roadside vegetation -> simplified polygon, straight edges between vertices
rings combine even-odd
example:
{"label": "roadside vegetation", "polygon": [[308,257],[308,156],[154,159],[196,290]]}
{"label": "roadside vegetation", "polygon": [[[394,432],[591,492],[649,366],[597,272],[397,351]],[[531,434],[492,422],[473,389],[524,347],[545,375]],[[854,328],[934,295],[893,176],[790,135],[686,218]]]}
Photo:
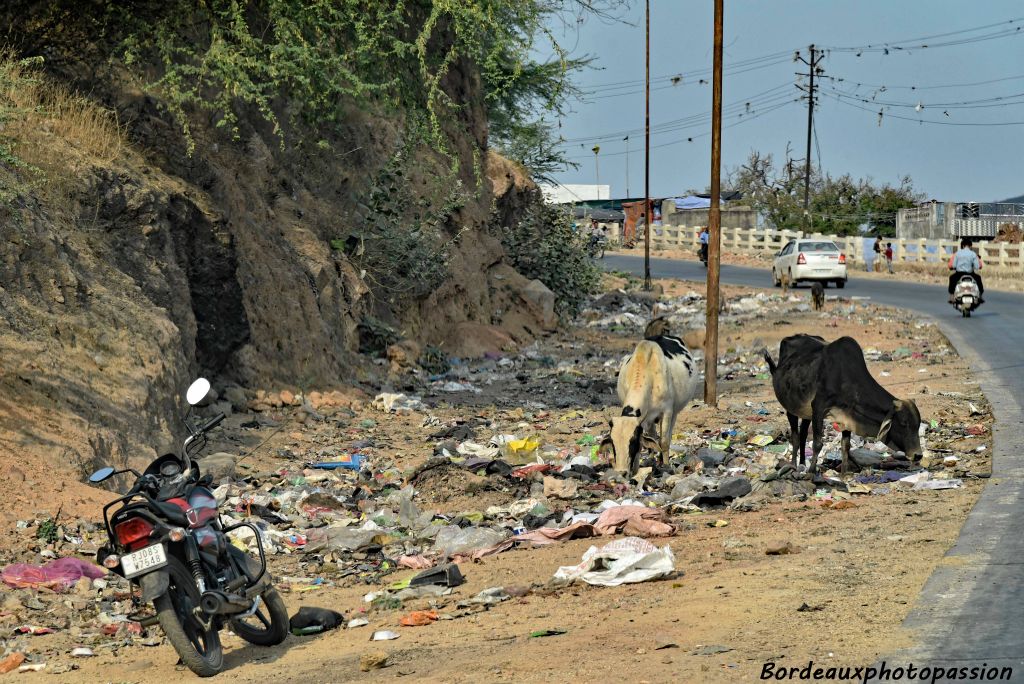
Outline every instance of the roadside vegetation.
{"label": "roadside vegetation", "polygon": [[76,177],[76,166],[80,163],[109,164],[120,154],[123,143],[123,132],[114,113],[99,106],[49,77],[42,71],[42,59],[19,59],[8,49],[0,52],[0,206],[5,206],[32,190],[42,191],[49,202],[60,208],[69,200]]}

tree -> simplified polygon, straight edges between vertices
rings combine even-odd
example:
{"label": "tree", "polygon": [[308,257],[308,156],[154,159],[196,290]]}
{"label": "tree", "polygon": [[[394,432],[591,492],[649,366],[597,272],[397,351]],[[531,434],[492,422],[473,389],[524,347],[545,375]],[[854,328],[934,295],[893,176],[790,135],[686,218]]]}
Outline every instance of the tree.
{"label": "tree", "polygon": [[802,207],[798,194],[803,185],[803,176],[790,160],[787,147],[787,161],[782,169],[777,169],[772,154],[762,154],[756,151],[751,152],[746,163],[728,173],[728,182],[731,188],[742,192],[745,198],[765,219],[769,225],[781,229],[798,229],[802,221]]}
{"label": "tree", "polygon": [[[898,186],[875,184],[871,178],[855,179],[849,174],[834,177],[829,174],[812,173],[809,196],[810,232],[844,235],[867,231],[884,236],[895,236],[896,215],[897,209],[915,206],[924,196],[914,189],[910,176],[902,176]],[[807,219],[804,215],[802,200],[804,181],[801,164],[791,160],[787,147],[785,166],[777,170],[772,155],[752,151],[746,163],[730,172],[729,179],[733,188],[742,191],[749,202],[765,219],[768,224],[779,229],[807,229]]]}

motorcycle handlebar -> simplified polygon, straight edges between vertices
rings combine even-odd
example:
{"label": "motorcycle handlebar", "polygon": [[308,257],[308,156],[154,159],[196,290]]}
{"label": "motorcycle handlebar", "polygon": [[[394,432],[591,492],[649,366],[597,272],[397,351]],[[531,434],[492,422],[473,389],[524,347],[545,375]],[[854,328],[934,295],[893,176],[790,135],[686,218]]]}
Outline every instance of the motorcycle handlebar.
{"label": "motorcycle handlebar", "polygon": [[220,413],[205,424],[199,429],[199,433],[204,433],[212,429],[221,423],[225,418],[225,414]]}

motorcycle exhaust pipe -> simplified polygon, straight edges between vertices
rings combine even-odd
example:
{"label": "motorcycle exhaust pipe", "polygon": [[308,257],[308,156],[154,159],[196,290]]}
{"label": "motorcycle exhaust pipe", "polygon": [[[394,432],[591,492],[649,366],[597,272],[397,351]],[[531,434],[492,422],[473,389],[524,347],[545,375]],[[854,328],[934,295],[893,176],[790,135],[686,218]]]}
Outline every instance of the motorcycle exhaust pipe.
{"label": "motorcycle exhaust pipe", "polygon": [[210,614],[230,614],[243,612],[251,607],[251,601],[247,601],[244,597],[232,594],[227,594],[218,590],[211,590],[202,594],[200,601],[200,606],[205,613]]}

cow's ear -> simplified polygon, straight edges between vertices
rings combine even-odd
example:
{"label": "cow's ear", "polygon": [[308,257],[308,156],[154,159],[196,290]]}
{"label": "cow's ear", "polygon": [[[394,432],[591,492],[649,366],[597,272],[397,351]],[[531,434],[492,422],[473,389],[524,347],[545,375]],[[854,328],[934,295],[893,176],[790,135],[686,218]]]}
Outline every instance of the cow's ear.
{"label": "cow's ear", "polygon": [[897,398],[893,400],[893,412],[897,412],[901,411],[904,407],[905,402],[902,400]]}
{"label": "cow's ear", "polygon": [[660,445],[656,440],[646,434],[641,437],[641,443],[643,447],[651,451],[660,451]]}
{"label": "cow's ear", "polygon": [[892,423],[892,416],[890,415],[883,421],[880,427],[879,432],[875,441],[884,442],[890,430]]}

